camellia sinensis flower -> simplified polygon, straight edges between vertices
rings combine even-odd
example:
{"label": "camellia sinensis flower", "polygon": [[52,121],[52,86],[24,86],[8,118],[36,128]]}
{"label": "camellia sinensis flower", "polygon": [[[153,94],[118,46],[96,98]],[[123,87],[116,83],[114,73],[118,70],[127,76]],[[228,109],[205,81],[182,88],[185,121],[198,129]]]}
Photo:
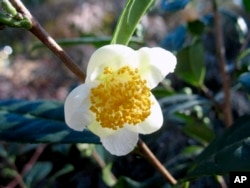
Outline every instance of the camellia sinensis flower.
{"label": "camellia sinensis flower", "polygon": [[103,145],[110,153],[118,156],[127,154],[132,151],[138,142],[139,134],[149,134],[158,130],[163,125],[163,117],[161,109],[157,101],[150,90],[159,84],[169,72],[173,72],[176,64],[176,59],[174,55],[168,51],[158,47],[152,48],[144,47],[136,51],[126,46],[120,45],[107,45],[96,50],[90,59],[87,69],[86,81],[71,92],[66,99],[65,104],[65,120],[68,126],[73,129],[78,131],[82,131],[87,128],[99,137]]}

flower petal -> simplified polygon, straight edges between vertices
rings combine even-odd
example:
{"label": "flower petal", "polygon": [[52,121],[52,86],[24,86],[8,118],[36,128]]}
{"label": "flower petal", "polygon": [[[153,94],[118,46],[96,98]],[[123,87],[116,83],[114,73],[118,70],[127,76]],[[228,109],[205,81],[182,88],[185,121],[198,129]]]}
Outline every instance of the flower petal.
{"label": "flower petal", "polygon": [[151,113],[145,121],[144,121],[138,125],[138,132],[141,134],[150,134],[154,132],[155,132],[160,129],[163,123],[163,116],[161,108],[158,102],[152,94],[151,99],[153,102],[153,104],[151,108]]}
{"label": "flower petal", "polygon": [[65,120],[67,125],[71,128],[78,131],[82,131],[92,120],[93,118],[92,119],[93,116],[89,110],[90,105],[89,94],[90,90],[93,86],[93,82],[92,84],[83,84],[77,87],[72,91],[70,93],[67,97],[65,103],[64,108]]}
{"label": "flower petal", "polygon": [[95,119],[88,127],[89,130],[95,134],[100,137],[106,137],[111,135],[115,133],[117,131],[107,128],[103,128]]}
{"label": "flower petal", "polygon": [[132,132],[128,130],[123,128],[116,131],[115,134],[113,134],[107,137],[101,137],[101,141],[103,145],[111,154],[119,156],[125,155],[131,152],[135,147],[139,139],[138,133]]}
{"label": "flower petal", "polygon": [[155,132],[160,129],[163,123],[163,117],[161,108],[158,102],[152,94],[151,95],[151,100],[153,103],[152,107],[151,108],[151,113],[144,121],[137,125],[126,125],[125,127],[129,130],[135,132],[137,132],[141,134],[150,134],[154,132]]}
{"label": "flower petal", "polygon": [[157,86],[164,78],[167,74],[174,71],[177,61],[175,56],[170,52],[161,48],[157,47],[151,48],[143,47],[137,51],[139,55],[140,59],[140,64],[138,68],[143,78],[148,81],[149,86],[151,89]]}
{"label": "flower petal", "polygon": [[87,73],[86,82],[92,81],[98,78],[98,77],[103,71],[104,67],[108,66],[114,70],[117,70],[123,66],[138,67],[139,63],[137,53],[132,49],[128,47],[123,45],[114,44],[112,45],[107,45],[96,50],[91,57],[87,68]]}

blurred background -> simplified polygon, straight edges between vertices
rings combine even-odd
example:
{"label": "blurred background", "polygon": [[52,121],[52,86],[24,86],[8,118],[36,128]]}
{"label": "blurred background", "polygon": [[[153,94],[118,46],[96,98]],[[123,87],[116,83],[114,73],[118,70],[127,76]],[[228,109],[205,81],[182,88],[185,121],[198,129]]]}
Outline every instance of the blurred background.
{"label": "blurred background", "polygon": [[[108,154],[101,145],[81,144],[27,144],[9,143],[0,141],[0,187],[73,187],[149,187],[153,185],[157,187],[169,187],[157,171],[142,157],[135,152],[124,157],[115,157]],[[0,99],[18,99],[37,100],[44,99],[64,101],[70,90],[81,83],[59,60],[30,33],[26,30],[6,27],[0,30]],[[113,33],[120,14],[126,2],[125,0],[116,1],[110,0],[62,0],[58,1],[48,0],[23,0],[23,2],[34,16],[51,36],[58,41],[73,60],[77,64],[85,71],[89,58],[96,48],[109,43]],[[183,1],[179,4],[168,6],[165,0],[157,0],[155,4],[143,18],[134,35],[139,40],[130,44],[134,49],[143,46],[160,46],[176,54],[185,47],[191,44],[195,38],[199,39],[204,48],[204,61],[206,68],[205,83],[212,94],[216,95],[216,99],[220,100],[220,94],[222,86],[218,63],[216,56],[212,6],[210,1],[202,0]],[[156,155],[170,170],[177,179],[184,177],[194,158],[208,143],[217,133],[221,132],[224,126],[215,112],[210,111],[205,115],[199,110],[209,108],[205,102],[195,106],[185,112],[197,117],[203,116],[198,120],[209,124],[209,130],[204,137],[196,139],[189,135],[187,130],[180,130],[180,125],[176,125],[176,121],[167,116],[174,101],[164,101],[160,90],[156,89],[155,93],[164,107],[165,125],[160,131],[149,136],[142,137]],[[235,72],[237,59],[240,53],[249,46],[249,34],[250,15],[240,0],[218,0],[224,40],[227,72],[233,76]],[[195,93],[202,94],[173,73],[162,84],[166,90],[164,95]],[[243,92],[234,92],[232,101],[234,116],[238,117],[250,113],[250,107],[247,95]],[[200,178],[191,182],[189,187],[221,187],[228,182],[228,176],[223,178],[210,176]],[[243,70],[249,70],[248,54],[240,63],[242,69],[238,70],[238,75]],[[31,163],[33,168],[28,168]]]}

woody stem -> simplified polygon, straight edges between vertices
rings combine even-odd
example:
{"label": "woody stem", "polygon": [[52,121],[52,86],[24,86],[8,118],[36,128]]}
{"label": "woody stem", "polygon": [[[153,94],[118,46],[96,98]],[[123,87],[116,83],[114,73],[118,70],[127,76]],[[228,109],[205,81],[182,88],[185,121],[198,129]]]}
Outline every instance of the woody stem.
{"label": "woody stem", "polygon": [[144,142],[140,139],[138,142],[137,146],[138,146],[141,152],[143,152],[143,153],[151,163],[162,175],[171,185],[173,185],[177,184],[177,181],[166,168],[156,157]]}

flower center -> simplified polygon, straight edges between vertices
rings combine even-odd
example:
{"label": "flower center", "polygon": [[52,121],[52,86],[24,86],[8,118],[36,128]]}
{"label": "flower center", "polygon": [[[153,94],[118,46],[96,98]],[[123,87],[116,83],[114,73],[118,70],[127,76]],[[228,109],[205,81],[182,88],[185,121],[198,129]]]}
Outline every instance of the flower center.
{"label": "flower center", "polygon": [[91,103],[90,110],[96,115],[96,119],[100,124],[103,128],[109,128],[115,130],[124,126],[124,124],[128,124],[135,125],[143,121],[150,115],[150,111],[152,103],[150,99],[150,90],[147,85],[145,80],[142,79],[137,69],[132,69],[128,66],[125,66],[115,71],[114,71],[109,67],[105,67],[103,73],[99,78],[102,82],[95,88],[91,89],[90,99]]}

